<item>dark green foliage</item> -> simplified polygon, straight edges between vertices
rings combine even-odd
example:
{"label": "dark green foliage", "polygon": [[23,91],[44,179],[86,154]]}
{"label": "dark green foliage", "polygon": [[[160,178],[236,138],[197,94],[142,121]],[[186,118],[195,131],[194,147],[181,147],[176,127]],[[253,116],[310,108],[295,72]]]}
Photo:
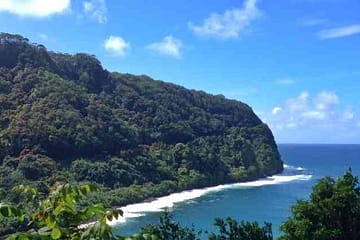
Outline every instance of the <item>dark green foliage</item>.
{"label": "dark green foliage", "polygon": [[38,154],[27,154],[18,158],[18,169],[23,173],[24,177],[30,180],[35,180],[39,179],[43,177],[48,177],[57,172],[57,165],[55,161],[44,155]]}
{"label": "dark green foliage", "polygon": [[136,182],[139,183],[143,183],[145,180],[141,173],[134,166],[122,159],[118,158],[112,158],[107,161],[100,161],[92,162],[84,160],[77,160],[72,162],[71,171],[74,172],[76,180],[81,180],[94,181],[102,184],[106,186],[117,187],[128,186]]}
{"label": "dark green foliage", "polygon": [[226,220],[219,218],[215,219],[215,224],[219,229],[219,233],[211,233],[209,236],[209,240],[272,240],[273,238],[271,224],[267,223],[262,227],[256,222],[252,223],[243,221],[239,223],[235,220],[231,218],[227,218]]}
{"label": "dark green foliage", "polygon": [[[86,54],[77,54],[73,55],[49,52],[44,46],[34,44],[22,36],[3,33],[0,37],[0,188],[8,191],[17,184],[28,184],[46,193],[49,187],[57,182],[89,182],[99,185],[102,195],[93,194],[92,199],[101,199],[110,204],[120,204],[143,200],[181,190],[238,181],[243,181],[277,173],[282,171],[282,163],[271,131],[253,112],[249,106],[238,101],[226,99],[222,96],[214,96],[201,91],[189,90],[177,85],[154,80],[146,76],[136,76],[128,74],[110,73],[102,68],[101,63],[93,56]],[[140,191],[136,195],[134,189]]]}
{"label": "dark green foliage", "polygon": [[40,45],[33,44],[29,44],[29,40],[19,35],[15,35],[6,33],[0,33],[0,67],[12,68],[21,66],[24,67],[25,65],[37,67],[44,67],[48,68],[52,70],[56,70],[56,65],[49,56],[44,46]]}
{"label": "dark green foliage", "polygon": [[[211,240],[273,240],[271,224],[266,222],[262,227],[256,222],[251,223],[243,221],[239,223],[235,220],[231,218],[224,220],[218,217],[215,221],[215,226],[219,228],[219,233],[212,233],[208,234],[208,239]],[[178,223],[174,222],[171,215],[166,210],[160,218],[160,223],[156,225],[149,225],[141,229],[140,232],[130,237],[124,237],[119,239],[136,240],[196,240],[200,239],[202,232],[196,232],[193,228],[183,227]]]}
{"label": "dark green foliage", "polygon": [[352,175],[351,170],[348,170],[344,176],[335,180],[328,177],[320,180],[318,184],[314,186],[313,191],[308,201],[300,201],[292,207],[292,215],[281,227],[285,234],[279,239],[284,240],[306,240],[310,239],[315,240],[356,240],[360,239],[360,191],[358,179]]}
{"label": "dark green foliage", "polygon": [[128,74],[110,73],[103,69],[99,61],[93,56],[82,54],[72,55],[48,52],[44,47],[31,43],[21,36],[2,33],[0,40],[0,162],[5,158],[12,160],[3,165],[23,172],[25,178],[32,181],[59,174],[70,167],[70,172],[77,181],[92,181],[109,187],[126,186],[148,182],[159,183],[164,180],[178,181],[182,189],[249,179],[276,173],[282,170],[282,163],[271,131],[260,120],[246,104],[233,100],[228,100],[221,96],[215,96],[199,91],[189,90],[173,84],[153,80],[146,76],[136,76]]}
{"label": "dark green foliage", "polygon": [[180,224],[173,221],[171,216],[169,212],[165,211],[163,215],[163,216],[160,217],[160,223],[157,225],[149,225],[141,229],[139,236],[150,236],[153,238],[161,240],[198,240],[199,238],[198,237],[200,233],[196,233],[194,229],[180,226]]}

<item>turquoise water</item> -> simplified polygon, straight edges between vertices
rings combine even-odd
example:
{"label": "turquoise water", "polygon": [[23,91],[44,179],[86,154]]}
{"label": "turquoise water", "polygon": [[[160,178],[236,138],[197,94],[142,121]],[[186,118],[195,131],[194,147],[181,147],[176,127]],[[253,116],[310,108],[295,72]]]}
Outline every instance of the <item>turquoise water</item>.
{"label": "turquoise water", "polygon": [[[300,199],[307,199],[312,187],[321,177],[328,176],[336,177],[342,175],[350,166],[354,174],[360,176],[360,145],[296,145],[284,144],[278,146],[283,160],[287,166],[283,174],[281,174],[287,181],[279,181],[276,179],[270,186],[260,181],[254,183],[249,186],[229,186],[221,190],[212,191],[199,197],[181,202],[175,203],[171,209],[175,220],[180,222],[183,226],[189,226],[193,225],[196,230],[200,229],[210,231],[215,231],[213,224],[214,217],[224,217],[231,216],[238,220],[257,221],[262,222],[267,221],[272,223],[275,237],[280,234],[279,226],[289,215],[290,206]],[[158,223],[160,212],[143,212],[141,217],[131,218],[127,218],[125,223],[122,223],[115,228],[116,233],[123,235],[134,233],[142,226],[150,223],[154,224]],[[203,234],[204,239],[207,236]]]}

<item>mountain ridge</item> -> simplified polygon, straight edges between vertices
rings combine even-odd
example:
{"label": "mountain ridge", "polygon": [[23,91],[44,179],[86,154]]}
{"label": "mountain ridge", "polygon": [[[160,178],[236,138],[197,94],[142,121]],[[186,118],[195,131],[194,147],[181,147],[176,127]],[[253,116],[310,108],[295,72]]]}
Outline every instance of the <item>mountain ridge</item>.
{"label": "mountain ridge", "polygon": [[[0,35],[0,163],[0,188],[8,189],[16,183],[38,184],[42,182],[48,187],[59,181],[91,182],[106,188],[114,189],[138,185],[171,183],[175,191],[218,184],[250,180],[278,173],[284,169],[271,129],[260,120],[249,106],[239,101],[226,99],[224,96],[207,94],[203,91],[189,90],[181,86],[152,79],[144,74],[139,76],[106,71],[94,56],[82,53],[74,55],[50,52],[42,45],[30,43],[28,39],[18,35],[4,33]],[[11,173],[9,178],[5,172]]]}

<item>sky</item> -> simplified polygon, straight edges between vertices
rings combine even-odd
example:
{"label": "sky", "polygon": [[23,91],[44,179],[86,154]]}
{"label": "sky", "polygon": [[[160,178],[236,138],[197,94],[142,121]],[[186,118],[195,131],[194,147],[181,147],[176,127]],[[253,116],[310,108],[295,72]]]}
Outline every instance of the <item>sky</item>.
{"label": "sky", "polygon": [[40,43],[53,51],[71,53],[83,52],[95,55],[107,70],[135,74],[145,74],[155,79],[171,82],[193,89],[202,90],[214,94],[218,94],[247,103],[271,129],[278,143],[360,143],[360,39],[360,0],[199,0],[195,1],[181,0],[0,0],[0,32],[18,33],[28,38],[33,42]]}

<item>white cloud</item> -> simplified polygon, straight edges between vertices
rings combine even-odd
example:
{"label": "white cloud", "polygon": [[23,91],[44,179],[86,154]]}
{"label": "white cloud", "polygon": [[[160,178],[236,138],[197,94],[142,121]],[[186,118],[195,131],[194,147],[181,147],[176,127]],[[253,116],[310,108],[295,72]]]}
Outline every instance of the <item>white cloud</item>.
{"label": "white cloud", "polygon": [[295,98],[289,99],[286,101],[286,105],[287,109],[291,112],[303,111],[306,110],[308,103],[309,93],[307,92],[302,92],[299,96]]}
{"label": "white cloud", "polygon": [[317,120],[325,119],[326,115],[326,113],[324,112],[313,110],[308,110],[310,111],[305,111],[301,113],[300,112],[300,116],[306,119],[319,119]]}
{"label": "white cloud", "polygon": [[353,35],[358,34],[360,33],[360,24],[354,24],[356,25],[351,25],[343,27],[329,29],[323,30],[319,32],[317,34],[320,39],[328,39],[339,38]]}
{"label": "white cloud", "polygon": [[24,17],[45,17],[56,14],[60,14],[70,9],[71,1],[69,0],[58,0],[54,1],[46,0],[0,0],[0,12],[4,11]]}
{"label": "white cloud", "polygon": [[274,115],[276,115],[283,109],[281,107],[274,107],[272,111],[273,116]]}
{"label": "white cloud", "polygon": [[153,43],[147,46],[147,48],[160,54],[165,55],[172,57],[179,58],[181,57],[181,54],[182,42],[174,37],[170,35],[165,37],[164,38],[161,42],[159,42]]}
{"label": "white cloud", "polygon": [[347,107],[343,113],[343,120],[346,121],[350,121],[354,119],[355,115],[351,108],[349,107]]}
{"label": "white cloud", "polygon": [[298,97],[289,99],[285,102],[284,110],[289,116],[300,121],[301,122],[305,122],[310,119],[311,120],[322,120],[332,115],[333,108],[339,103],[339,98],[335,93],[326,91],[322,91],[312,98],[311,102],[309,101],[310,95],[308,92],[302,92]]}
{"label": "white cloud", "polygon": [[318,26],[322,25],[328,21],[328,19],[324,18],[318,18],[306,17],[298,20],[298,24],[302,26],[306,26],[310,27],[314,26]]}
{"label": "white cloud", "polygon": [[98,22],[99,23],[106,23],[107,21],[106,13],[107,11],[105,0],[91,0],[87,1],[84,1],[83,4],[83,11],[85,15]]}
{"label": "white cloud", "polygon": [[293,79],[289,78],[285,78],[283,79],[279,79],[274,82],[278,85],[291,85],[296,83],[297,82]]}
{"label": "white cloud", "polygon": [[256,6],[256,0],[245,0],[242,9],[237,8],[230,10],[225,11],[223,14],[213,13],[209,17],[205,19],[202,25],[196,25],[191,22],[189,24],[190,29],[196,34],[200,36],[205,36],[218,38],[223,39],[233,39],[238,38],[241,33],[256,19],[261,15],[259,10]]}
{"label": "white cloud", "polygon": [[323,91],[324,92],[319,93],[316,98],[315,100],[316,108],[320,110],[325,110],[329,109],[333,106],[339,103],[339,99],[337,95],[335,94],[336,93]]}
{"label": "white cloud", "polygon": [[356,128],[360,123],[360,118],[352,108],[352,106],[342,106],[340,97],[335,92],[327,91],[322,91],[312,95],[307,92],[303,92],[296,97],[287,99],[283,103],[276,106],[260,115],[261,119],[266,119],[266,122],[273,131],[278,142],[303,142],[312,143],[310,142],[324,143],[359,142],[360,128]]}
{"label": "white cloud", "polygon": [[106,50],[112,54],[116,56],[124,56],[130,48],[130,43],[125,41],[124,39],[118,36],[111,36],[105,40],[103,45],[105,49]]}
{"label": "white cloud", "polygon": [[356,120],[355,115],[350,106],[348,106],[341,110],[339,103],[340,103],[340,99],[336,93],[328,91],[322,91],[311,97],[308,92],[303,92],[297,97],[288,99],[281,106],[275,106],[271,111],[271,115],[269,112],[262,115],[262,116],[267,118],[268,123],[273,127],[280,129],[290,128],[300,127],[302,128],[318,126],[327,127],[332,126],[332,127],[346,123],[352,122]]}

